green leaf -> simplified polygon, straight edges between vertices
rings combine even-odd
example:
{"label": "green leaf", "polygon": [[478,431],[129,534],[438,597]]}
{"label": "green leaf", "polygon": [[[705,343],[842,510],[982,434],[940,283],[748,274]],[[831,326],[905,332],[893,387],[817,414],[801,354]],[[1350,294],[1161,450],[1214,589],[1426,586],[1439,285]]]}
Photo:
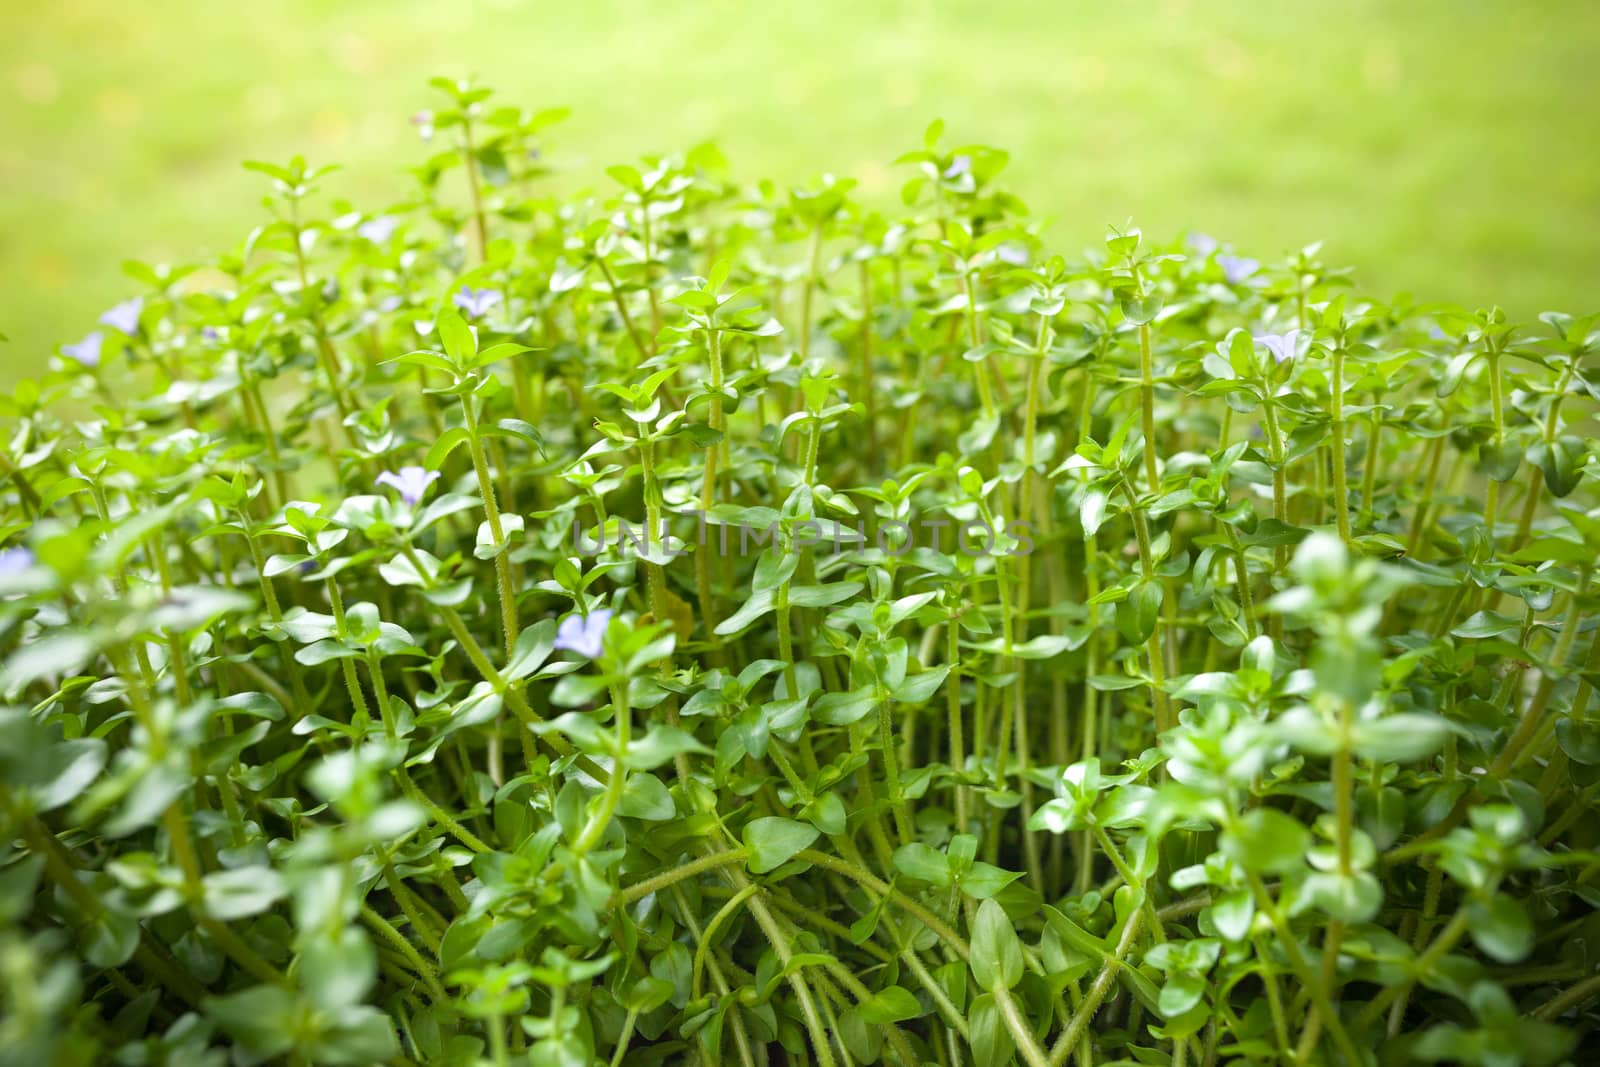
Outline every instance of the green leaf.
{"label": "green leaf", "polygon": [[1468,906],[1468,929],[1473,941],[1483,952],[1502,964],[1520,963],[1533,950],[1535,933],[1532,923],[1525,909],[1515,898],[1501,892],[1486,899],[1473,900]]}
{"label": "green leaf", "polygon": [[1312,903],[1333,918],[1349,923],[1365,923],[1376,916],[1383,902],[1382,888],[1376,878],[1370,872],[1358,871],[1346,877],[1335,872],[1316,872],[1306,879],[1305,892]]}
{"label": "green leaf", "polygon": [[643,192],[644,186],[642,177],[637,169],[624,163],[607,167],[605,173],[627,189],[633,192]]}
{"label": "green leaf", "polygon": [[208,873],[203,880],[205,910],[212,918],[224,921],[231,921],[259,914],[271,907],[287,893],[282,877],[270,867],[258,865]]}
{"label": "green leaf", "polygon": [[672,983],[653,976],[646,976],[633,983],[619,999],[624,1008],[641,1013],[647,1013],[667,1003],[675,991]]}
{"label": "green leaf", "polygon": [[1012,1062],[1015,1049],[1014,1039],[1004,1021],[991,993],[984,993],[974,999],[968,1011],[968,1022],[974,1063],[1001,1067]]}
{"label": "green leaf", "polygon": [[875,689],[869,686],[843,693],[828,693],[818,698],[813,706],[812,715],[817,721],[831,725],[848,725],[864,718],[874,710],[877,700]]}
{"label": "green leaf", "polygon": [[1289,815],[1272,808],[1257,808],[1240,817],[1235,827],[1224,832],[1222,839],[1223,852],[1248,870],[1263,873],[1286,873],[1302,868],[1310,842],[1309,833],[1301,823]]}
{"label": "green leaf", "polygon": [[754,820],[746,826],[743,832],[743,841],[749,850],[748,867],[753,873],[760,874],[769,872],[781,866],[818,839],[820,832],[812,825],[781,817],[762,817]]}
{"label": "green leaf", "polygon": [[1496,637],[1508,637],[1520,631],[1522,624],[1520,619],[1487,610],[1476,613],[1451,631],[1453,636],[1472,639],[1480,639]]}
{"label": "green leaf", "polygon": [[893,863],[896,870],[908,877],[944,888],[952,885],[953,877],[949,860],[945,854],[922,842],[911,842],[900,847],[893,855]]}
{"label": "green leaf", "polygon": [[959,881],[962,892],[973,899],[986,900],[995,896],[1008,886],[1022,877],[1021,872],[1013,872],[978,860],[970,869],[961,875]]}
{"label": "green leaf", "polygon": [[1170,976],[1161,988],[1157,1008],[1164,1017],[1171,1018],[1180,1015],[1194,1007],[1202,1000],[1208,987],[1204,976],[1183,972]]}
{"label": "green leaf", "polygon": [[141,939],[141,927],[136,917],[104,910],[95,915],[80,932],[80,942],[84,959],[96,967],[117,967],[126,963],[134,954]]}
{"label": "green leaf", "polygon": [[370,940],[360,928],[347,925],[335,939],[324,935],[309,938],[300,955],[297,974],[308,995],[323,1009],[354,1005],[363,1001],[377,979],[378,963],[376,952]]}
{"label": "green leaf", "polygon": [[460,426],[445,431],[430,447],[424,459],[424,465],[430,470],[441,470],[449,455],[458,447],[466,443],[470,437],[468,431]]}
{"label": "green leaf", "polygon": [[1582,480],[1583,467],[1587,452],[1584,440],[1575,436],[1563,435],[1550,442],[1538,442],[1529,450],[1528,459],[1541,469],[1546,485],[1555,497],[1560,498],[1570,495]]}
{"label": "green leaf", "polygon": [[652,770],[684,754],[710,754],[709,750],[692,735],[679,728],[666,725],[651,727],[645,736],[630,742],[625,759],[630,769],[641,770]]}
{"label": "green leaf", "polygon": [[394,1026],[389,1016],[378,1009],[367,1005],[352,1005],[340,1008],[337,1025],[318,1042],[316,1058],[322,1063],[367,1064],[391,1062],[399,1055],[400,1049]]}
{"label": "green leaf", "polygon": [[471,329],[459,313],[452,308],[447,308],[439,312],[436,321],[436,328],[446,352],[458,367],[466,368],[477,352],[477,341]]}
{"label": "green leaf", "polygon": [[1036,809],[1029,822],[1029,829],[1046,831],[1055,835],[1085,828],[1086,824],[1077,805],[1062,798],[1053,798]]}
{"label": "green leaf", "polygon": [[292,1019],[297,1009],[294,993],[276,986],[258,985],[240,992],[206,999],[203,1005],[206,1015],[245,1050],[258,1058],[266,1058],[284,1053],[293,1045],[295,1031]]}
{"label": "green leaf", "polygon": [[899,1022],[918,1017],[925,1012],[917,999],[910,991],[900,986],[891,986],[874,994],[860,1005],[859,1009],[862,1020],[870,1025],[880,1025]]}
{"label": "green leaf", "polygon": [[774,609],[774,597],[771,591],[754,593],[735,613],[724,620],[715,628],[715,633],[720,636],[733,636],[747,628],[759,619]]}
{"label": "green leaf", "polygon": [[1213,925],[1223,938],[1235,942],[1245,940],[1252,927],[1255,909],[1253,896],[1249,890],[1241,888],[1218,893],[1210,910]]}
{"label": "green leaf", "polygon": [[386,365],[391,363],[418,367],[451,376],[455,375],[457,368],[450,360],[434,352],[419,350],[382,360]]}
{"label": "green leaf", "polygon": [[985,900],[978,907],[971,933],[969,965],[980,989],[1013,988],[1021,980],[1024,968],[1022,944],[1010,919],[995,900]]}
{"label": "green leaf", "polygon": [[65,632],[39,638],[18,648],[6,661],[0,672],[0,693],[14,693],[36,682],[53,676],[72,675],[82,670],[95,651],[95,643],[87,636],[81,633]]}
{"label": "green leaf", "polygon": [[1399,712],[1373,720],[1359,721],[1352,726],[1350,740],[1351,748],[1361,758],[1376,762],[1410,762],[1433,755],[1442,747],[1450,732],[1449,722],[1441,717],[1421,712]]}
{"label": "green leaf", "polygon": [[107,763],[107,747],[105,742],[97,738],[80,738],[50,746],[46,759],[46,767],[41,775],[43,783],[32,790],[34,811],[41,814],[70,803],[83,793],[94,782]]}
{"label": "green leaf", "polygon": [[1130,644],[1141,645],[1154,633],[1163,598],[1163,584],[1157,580],[1138,583],[1126,598],[1118,602],[1116,608],[1116,623],[1119,631]]}
{"label": "green leaf", "polygon": [[629,776],[618,812],[625,817],[658,822],[672,820],[676,815],[676,807],[667,786],[652,774],[640,773]]}
{"label": "green leaf", "polygon": [[909,676],[894,689],[892,695],[895,701],[906,704],[919,704],[929,699],[942,685],[950,670],[949,666],[941,666]]}
{"label": "green leaf", "polygon": [[[1009,653],[1018,659],[1031,660],[1051,659],[1063,653],[1082,647],[1089,635],[1087,629],[1077,629],[1064,634],[1042,634],[1020,644],[1014,644]],[[1003,639],[995,639],[976,645],[980,650],[997,655],[1006,653]]]}

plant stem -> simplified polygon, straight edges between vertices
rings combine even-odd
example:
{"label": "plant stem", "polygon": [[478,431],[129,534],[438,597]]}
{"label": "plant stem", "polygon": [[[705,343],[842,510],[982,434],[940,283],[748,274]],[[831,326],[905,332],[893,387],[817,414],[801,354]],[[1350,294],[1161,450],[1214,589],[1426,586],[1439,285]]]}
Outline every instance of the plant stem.
{"label": "plant stem", "polygon": [[799,357],[802,364],[809,358],[809,343],[812,330],[812,306],[813,292],[817,283],[822,237],[822,226],[820,222],[811,232],[809,238],[806,271],[801,294],[800,319],[800,332],[797,340]]}
{"label": "plant stem", "polygon": [[486,261],[488,237],[486,216],[483,206],[471,118],[465,118],[462,124],[463,134],[463,162],[468,180],[470,198],[472,207],[479,262]]}
{"label": "plant stem", "polygon": [[1351,541],[1345,447],[1344,390],[1343,382],[1345,353],[1344,346],[1342,341],[1333,348],[1331,367],[1331,422],[1336,521],[1339,535],[1347,544]]}
{"label": "plant stem", "polygon": [[512,654],[519,634],[515,589],[503,523],[479,430],[479,426],[471,397],[464,395],[461,400],[467,432],[467,440],[490,532],[496,552],[495,563],[501,612],[501,626],[504,646],[508,656]]}
{"label": "plant stem", "polygon": [[581,857],[596,845],[610,823],[622,799],[625,790],[627,749],[631,731],[631,712],[627,697],[627,682],[623,681],[611,686],[616,724],[614,744],[616,755],[600,804],[593,813],[571,849]]}
{"label": "plant stem", "polygon": [[[696,574],[701,621],[706,640],[719,650],[723,642],[715,632],[718,621],[718,610],[711,583],[710,550],[709,542],[703,538],[696,546]],[[709,426],[714,431],[724,431],[723,400],[723,368],[720,331],[709,328],[704,331],[708,355],[712,393],[710,400]],[[704,451],[704,471],[700,502],[701,512],[709,512],[717,503],[717,487],[719,444],[713,441]],[[700,530],[706,529],[702,522]]]}
{"label": "plant stem", "polygon": [[1144,913],[1141,908],[1128,916],[1112,953],[1103,963],[1101,969],[1072,1016],[1051,1047],[1048,1061],[1051,1067],[1059,1067],[1064,1064],[1098,1010],[1123,964],[1122,960],[1131,950],[1139,932]]}
{"label": "plant stem", "polygon": [[893,703],[887,694],[880,694],[878,700],[878,724],[879,740],[892,814],[901,845],[909,844],[917,838],[908,803],[902,789],[898,755],[896,750],[898,745],[890,710]]}
{"label": "plant stem", "polygon": [[649,350],[640,336],[623,298],[615,275],[606,259],[602,256],[596,256],[596,261],[599,265],[609,288],[613,301],[625,330],[642,359],[648,358]]}
{"label": "plant stem", "polygon": [[[1262,404],[1273,477],[1273,517],[1280,523],[1288,524],[1285,447],[1276,412],[1276,402],[1271,396]],[[1284,569],[1287,561],[1287,546],[1280,544],[1275,548],[1275,571],[1280,572]]]}
{"label": "plant stem", "polygon": [[1003,1021],[1030,1067],[1049,1067],[1049,1059],[1039,1044],[1011,993],[1004,985],[996,985],[990,990]]}
{"label": "plant stem", "polygon": [[[1490,387],[1493,428],[1493,445],[1497,457],[1504,444],[1505,435],[1503,402],[1503,388],[1500,371],[1500,355],[1497,344],[1490,343],[1486,359]],[[1492,541],[1495,533],[1498,505],[1499,481],[1491,474],[1487,481],[1484,512],[1485,525]]]}
{"label": "plant stem", "polygon": [[[835,1062],[829,1040],[829,1030],[822,1024],[813,995],[804,977],[803,969],[794,969],[787,974],[787,980],[796,997],[802,1017],[810,1037],[813,1053],[820,1067],[834,1067]],[[793,955],[788,939],[775,919],[757,895],[748,901],[749,910],[763,931],[780,963],[786,967]]]}
{"label": "plant stem", "polygon": [[449,1002],[450,997],[441,984],[436,968],[428,964],[412,944],[385,918],[364,903],[360,907],[360,918],[376,932],[407,961],[426,987],[433,1002],[442,1005]]}
{"label": "plant stem", "polygon": [[[962,274],[963,291],[965,296],[969,348],[976,350],[982,343],[975,284],[973,278],[974,273],[969,266],[963,265]],[[990,377],[990,359],[986,356],[973,364],[983,415],[986,420],[992,420],[998,417]]]}
{"label": "plant stem", "polygon": [[[950,765],[958,776],[965,774],[966,758],[964,738],[964,718],[962,713],[960,688],[961,666],[959,643],[959,617],[953,614],[947,622],[946,651],[946,662],[950,669],[945,681],[950,754]],[[958,834],[967,832],[969,816],[969,800],[967,787],[958,781],[954,788],[955,827]]]}
{"label": "plant stem", "polygon": [[[1171,724],[1168,698],[1165,689],[1166,678],[1161,647],[1161,619],[1159,614],[1146,644],[1146,651],[1152,679],[1152,704],[1155,729],[1158,735],[1166,731]],[[1135,531],[1142,577],[1146,583],[1157,581],[1153,565],[1152,544],[1144,511],[1125,481],[1122,487],[1129,503]]]}
{"label": "plant stem", "polygon": [[1151,331],[1148,323],[1140,323],[1138,327],[1140,350],[1140,393],[1143,447],[1147,491],[1154,493],[1159,490],[1159,477],[1156,450],[1154,385]]}
{"label": "plant stem", "polygon": [[879,897],[884,898],[924,925],[937,936],[963,961],[970,956],[970,948],[966,941],[930,910],[860,867],[843,860],[812,849],[806,849],[797,854],[798,858],[819,867],[841,874],[854,880]]}
{"label": "plant stem", "polygon": [[865,406],[865,417],[867,433],[867,455],[873,457],[879,456],[877,432],[877,404],[873,362],[874,358],[873,347],[874,317],[872,276],[870,259],[861,259],[860,264],[860,285],[862,308],[859,360],[862,393]]}
{"label": "plant stem", "polygon": [[675,884],[716,868],[744,861],[747,855],[746,849],[740,848],[711,853],[621,890],[611,898],[611,906],[624,906]]}

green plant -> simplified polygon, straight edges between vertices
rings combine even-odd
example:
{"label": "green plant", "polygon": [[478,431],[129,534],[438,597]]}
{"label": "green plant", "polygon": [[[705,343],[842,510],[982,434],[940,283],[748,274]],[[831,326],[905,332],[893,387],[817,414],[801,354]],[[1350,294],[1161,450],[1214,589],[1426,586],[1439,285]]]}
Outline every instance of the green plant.
{"label": "green plant", "polygon": [[611,168],[612,192],[562,201],[540,195],[539,117],[493,105],[486,89],[444,81],[415,201],[379,215],[317,208],[315,168],[252,164],[272,182],[271,221],[204,271],[136,267],[146,291],[10,396],[0,516],[1,959],[6,975],[0,1049],[13,1062],[865,1063],[1561,1062],[1595,1023],[1600,981],[1593,893],[1600,623],[1591,577],[1598,556],[1595,316],[1515,327],[1501,313],[1358,299],[1314,247],[1266,267],[1194,242],[1183,252],[1114,228],[1103,252],[1072,263],[1041,248],[1025,206],[999,186],[1004,152],[946,145],[938,123],[909,155],[901,217],[865,211],[831,178],[792,192],[736,184],[714,148]]}

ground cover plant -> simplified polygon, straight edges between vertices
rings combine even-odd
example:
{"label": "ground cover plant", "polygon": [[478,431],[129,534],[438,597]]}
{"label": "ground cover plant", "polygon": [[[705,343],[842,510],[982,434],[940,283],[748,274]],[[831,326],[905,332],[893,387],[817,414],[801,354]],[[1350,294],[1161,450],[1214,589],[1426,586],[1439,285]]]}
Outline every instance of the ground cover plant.
{"label": "ground cover plant", "polygon": [[543,192],[548,114],[503,106],[481,87],[442,81],[412,199],[377,210],[323,200],[307,163],[251,164],[268,190],[263,221],[235,251],[197,267],[127,266],[137,290],[8,397],[0,510],[0,1059],[7,1063],[848,1064],[1581,1063],[1600,1013],[1594,812],[1600,780],[1597,452],[1596,316],[1511,323],[1502,312],[1373,299],[1312,248],[1260,263],[1200,235],[1162,245],[1126,225],[1071,260],[1042,246],[994,148],[951,142],[937,122],[901,160],[903,209],[882,216],[829,176],[795,189],[743,184],[712,147],[610,167],[605,191],[561,199]]}

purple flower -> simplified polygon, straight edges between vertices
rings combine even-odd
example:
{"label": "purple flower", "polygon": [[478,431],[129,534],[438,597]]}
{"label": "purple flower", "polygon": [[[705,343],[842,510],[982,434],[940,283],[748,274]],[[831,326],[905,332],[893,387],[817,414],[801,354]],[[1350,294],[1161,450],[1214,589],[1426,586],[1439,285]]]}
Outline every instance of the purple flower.
{"label": "purple flower", "polygon": [[502,302],[502,295],[499,291],[487,288],[475,290],[465,285],[453,298],[454,306],[475,318],[483,316],[491,309]]}
{"label": "purple flower", "polygon": [[61,346],[61,353],[86,368],[94,368],[100,366],[103,334],[97,330],[88,334],[81,342]]}
{"label": "purple flower", "polygon": [[104,313],[98,321],[102,324],[111,327],[130,337],[136,336],[139,330],[139,322],[143,307],[143,299],[136,297],[116,305]]}
{"label": "purple flower", "polygon": [[950,164],[943,173],[942,177],[948,180],[956,178],[970,173],[972,161],[969,155],[963,154],[955,156]]}
{"label": "purple flower", "polygon": [[1196,232],[1190,234],[1187,239],[1188,246],[1200,256],[1208,256],[1220,246],[1215,238],[1203,233]]}
{"label": "purple flower", "polygon": [[24,547],[15,547],[8,549],[0,550],[0,578],[20,575],[32,568],[36,561],[34,554],[28,549]]}
{"label": "purple flower", "polygon": [[1268,349],[1276,364],[1283,364],[1293,359],[1297,352],[1298,341],[1301,331],[1296,329],[1282,334],[1264,334],[1255,336],[1252,340]]}
{"label": "purple flower", "polygon": [[391,216],[378,216],[359,225],[356,230],[359,236],[377,245],[385,244],[398,228],[401,221]]}
{"label": "purple flower", "polygon": [[224,336],[222,331],[216,327],[207,325],[202,328],[201,335],[204,340],[214,342],[222,340]]}
{"label": "purple flower", "polygon": [[1218,255],[1216,261],[1223,272],[1228,284],[1239,285],[1256,273],[1260,267],[1259,261],[1251,258],[1237,256],[1229,254]]}
{"label": "purple flower", "polygon": [[388,485],[397,490],[408,505],[416,505],[421,499],[431,483],[440,477],[439,471],[431,471],[419,466],[404,466],[397,472],[383,471],[376,479],[376,485]]}
{"label": "purple flower", "polygon": [[589,659],[597,658],[602,652],[604,634],[613,614],[612,609],[598,609],[586,616],[570,615],[561,622],[552,648],[559,650],[569,650]]}
{"label": "purple flower", "polygon": [[413,126],[417,127],[420,137],[425,141],[430,141],[434,133],[434,113],[430,110],[424,110],[414,113],[410,120]]}
{"label": "purple flower", "polygon": [[1023,266],[1027,264],[1029,258],[1026,246],[1012,241],[999,246],[995,251],[997,257],[1000,261],[1013,266]]}

